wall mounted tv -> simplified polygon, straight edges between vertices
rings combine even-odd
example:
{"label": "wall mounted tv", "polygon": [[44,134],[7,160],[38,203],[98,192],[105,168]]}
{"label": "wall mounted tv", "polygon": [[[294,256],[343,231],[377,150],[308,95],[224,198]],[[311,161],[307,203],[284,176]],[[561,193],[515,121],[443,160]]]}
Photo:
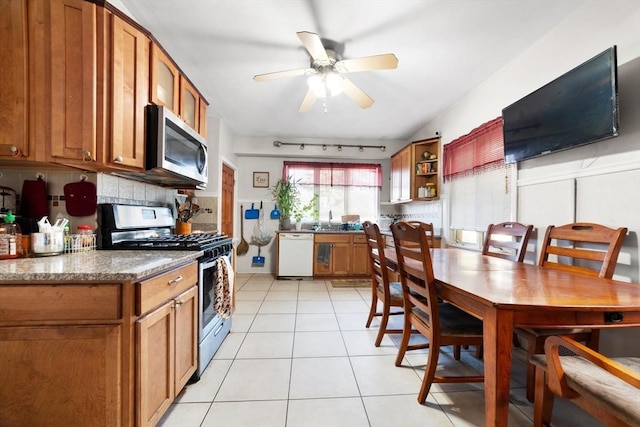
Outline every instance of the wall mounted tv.
{"label": "wall mounted tv", "polygon": [[574,147],[591,143],[618,135],[617,78],[616,45],[605,51],[502,110],[503,122],[505,163],[511,163]]}

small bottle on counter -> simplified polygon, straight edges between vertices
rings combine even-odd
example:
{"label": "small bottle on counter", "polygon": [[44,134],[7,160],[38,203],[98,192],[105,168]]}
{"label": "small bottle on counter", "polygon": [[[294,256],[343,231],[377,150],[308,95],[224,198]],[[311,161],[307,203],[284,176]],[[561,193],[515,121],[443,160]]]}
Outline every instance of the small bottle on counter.
{"label": "small bottle on counter", "polygon": [[78,249],[88,250],[92,246],[93,238],[93,230],[91,226],[87,225],[77,225],[77,232],[80,236],[79,245],[81,246]]}
{"label": "small bottle on counter", "polygon": [[20,226],[14,223],[15,221],[15,217],[10,210],[4,217],[5,223],[0,225],[0,259],[12,259],[22,257],[22,234]]}

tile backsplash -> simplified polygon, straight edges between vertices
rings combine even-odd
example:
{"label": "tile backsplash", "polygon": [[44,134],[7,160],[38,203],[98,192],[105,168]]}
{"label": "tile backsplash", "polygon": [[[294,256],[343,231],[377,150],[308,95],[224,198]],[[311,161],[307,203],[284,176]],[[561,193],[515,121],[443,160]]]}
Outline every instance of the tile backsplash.
{"label": "tile backsplash", "polygon": [[97,226],[96,214],[85,217],[72,217],[67,214],[64,196],[64,186],[69,183],[80,181],[84,179],[96,185],[97,203],[115,203],[139,205],[160,205],[173,207],[176,190],[139,182],[103,173],[75,171],[66,171],[44,170],[39,171],[1,170],[0,175],[0,186],[9,187],[16,191],[17,214],[20,215],[20,202],[22,195],[24,180],[35,180],[41,177],[46,182],[49,208],[49,217],[52,221],[60,214],[70,219],[70,228],[73,232],[77,226],[82,224],[91,225],[94,230]]}

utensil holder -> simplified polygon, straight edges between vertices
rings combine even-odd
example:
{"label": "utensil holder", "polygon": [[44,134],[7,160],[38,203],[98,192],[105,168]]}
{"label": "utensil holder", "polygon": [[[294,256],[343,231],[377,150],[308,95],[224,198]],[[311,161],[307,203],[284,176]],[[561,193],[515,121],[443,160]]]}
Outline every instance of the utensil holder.
{"label": "utensil holder", "polygon": [[192,230],[192,224],[187,222],[176,221],[175,232],[175,234],[180,235],[184,235],[191,234]]}

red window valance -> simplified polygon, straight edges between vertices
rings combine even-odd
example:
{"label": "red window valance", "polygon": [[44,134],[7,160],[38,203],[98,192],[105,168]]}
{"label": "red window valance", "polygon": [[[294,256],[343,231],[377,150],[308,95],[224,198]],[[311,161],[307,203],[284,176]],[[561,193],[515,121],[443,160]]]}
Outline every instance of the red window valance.
{"label": "red window valance", "polygon": [[290,176],[301,184],[323,185],[336,186],[362,186],[371,187],[375,186],[382,187],[382,173],[380,164],[343,163],[299,162],[285,161],[283,169],[283,178]]}
{"label": "red window valance", "polygon": [[443,172],[445,180],[449,179],[453,176],[485,166],[504,161],[503,130],[502,117],[498,117],[476,128],[469,133],[456,139],[443,147]]}

